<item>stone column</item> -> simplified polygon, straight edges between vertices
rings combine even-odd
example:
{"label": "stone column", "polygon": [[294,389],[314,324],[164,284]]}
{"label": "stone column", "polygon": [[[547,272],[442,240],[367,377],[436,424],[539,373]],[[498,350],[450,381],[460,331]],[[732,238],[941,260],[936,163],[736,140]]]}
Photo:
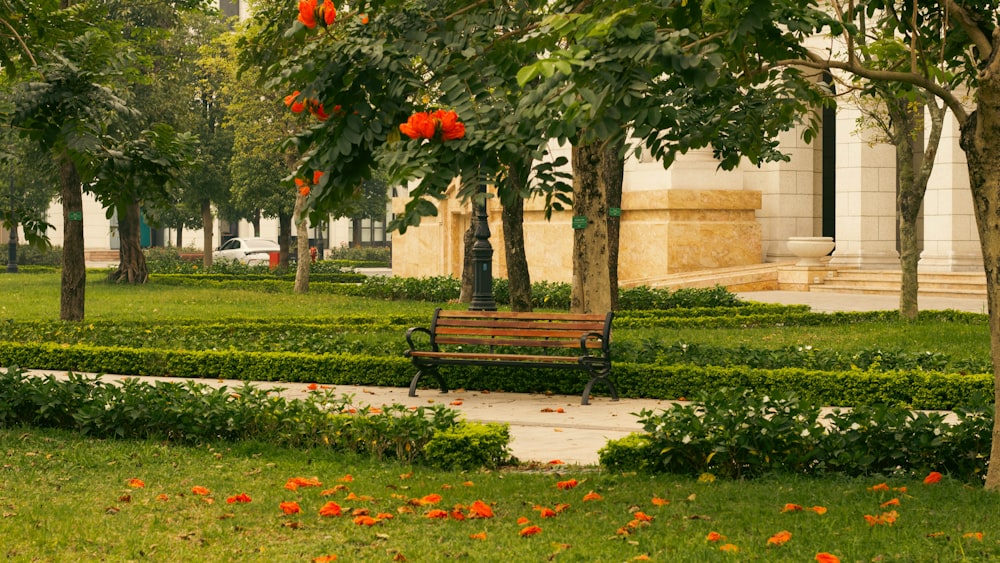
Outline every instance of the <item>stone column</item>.
{"label": "stone column", "polygon": [[966,157],[959,145],[960,132],[957,123],[950,113],[946,118],[937,157],[924,200],[924,250],[921,255],[920,271],[931,272],[983,271],[983,264],[968,178]]}
{"label": "stone column", "polygon": [[899,269],[899,260],[896,248],[896,191],[895,150],[892,145],[873,141],[871,134],[857,130],[858,109],[841,108],[837,116],[837,175],[836,248],[830,262],[831,266],[874,270]]}

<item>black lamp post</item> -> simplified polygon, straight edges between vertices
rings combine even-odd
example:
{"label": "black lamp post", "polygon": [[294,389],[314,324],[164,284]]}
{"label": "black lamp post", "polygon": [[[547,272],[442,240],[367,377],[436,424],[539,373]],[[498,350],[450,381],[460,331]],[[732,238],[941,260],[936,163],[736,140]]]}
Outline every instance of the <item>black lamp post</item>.
{"label": "black lamp post", "polygon": [[10,177],[9,199],[11,228],[10,232],[8,248],[8,262],[6,270],[7,273],[18,273],[17,258],[17,225],[16,218],[14,214],[14,200],[15,190],[13,173]]}
{"label": "black lamp post", "polygon": [[475,206],[475,227],[474,236],[475,240],[472,249],[472,259],[474,271],[472,297],[469,310],[486,311],[497,311],[497,306],[493,295],[492,284],[492,263],[493,249],[489,240],[490,234],[486,209],[486,186],[484,182],[479,188],[480,201]]}

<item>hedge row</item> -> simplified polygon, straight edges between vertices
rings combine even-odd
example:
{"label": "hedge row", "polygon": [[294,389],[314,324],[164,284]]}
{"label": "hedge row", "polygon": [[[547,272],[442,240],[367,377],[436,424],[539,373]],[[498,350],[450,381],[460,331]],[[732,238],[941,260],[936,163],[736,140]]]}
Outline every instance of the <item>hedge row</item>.
{"label": "hedge row", "polygon": [[[993,377],[987,374],[963,375],[921,371],[876,372],[855,370],[834,372],[792,368],[770,370],[733,367],[615,363],[612,377],[621,396],[672,399],[692,397],[701,390],[725,387],[750,389],[763,393],[792,390],[805,400],[833,406],[885,403],[919,409],[949,409],[963,405],[975,394],[993,395]],[[407,387],[415,371],[410,362],[402,357],[378,357],[350,354],[304,354],[284,352],[182,351],[47,344],[23,344],[0,342],[0,364],[30,366],[36,369],[139,375],[162,375],[195,378],[220,378],[253,381],[315,382],[336,385],[367,385]],[[527,370],[515,368],[463,368],[442,370],[450,387],[518,392],[550,392],[573,395],[581,393],[587,378],[585,373],[565,370]],[[433,386],[434,380],[429,377],[421,383]],[[598,385],[594,392],[601,394],[607,390]]]}

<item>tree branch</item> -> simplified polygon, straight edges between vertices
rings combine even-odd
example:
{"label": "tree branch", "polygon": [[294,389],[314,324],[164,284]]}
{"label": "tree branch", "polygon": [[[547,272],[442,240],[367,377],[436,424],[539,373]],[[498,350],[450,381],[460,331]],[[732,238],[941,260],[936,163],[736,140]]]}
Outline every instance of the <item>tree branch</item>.
{"label": "tree branch", "polygon": [[17,41],[21,45],[22,49],[28,58],[31,60],[32,66],[37,66],[37,62],[34,58],[29,48],[21,36],[6,19],[0,18],[0,22],[9,29],[12,35]]}
{"label": "tree branch", "polygon": [[841,70],[869,80],[891,82],[900,82],[914,85],[924,89],[941,99],[955,115],[960,125],[964,125],[969,116],[966,110],[959,100],[951,91],[937,83],[921,75],[911,72],[905,72],[873,69],[847,62],[827,60],[814,53],[809,52],[809,59],[788,59],[775,62],[773,66],[800,66],[820,70]]}
{"label": "tree branch", "polygon": [[958,22],[960,27],[964,30],[979,50],[980,60],[984,61],[989,60],[992,54],[993,48],[991,41],[985,33],[975,22],[970,15],[963,7],[953,0],[942,0],[945,5]]}

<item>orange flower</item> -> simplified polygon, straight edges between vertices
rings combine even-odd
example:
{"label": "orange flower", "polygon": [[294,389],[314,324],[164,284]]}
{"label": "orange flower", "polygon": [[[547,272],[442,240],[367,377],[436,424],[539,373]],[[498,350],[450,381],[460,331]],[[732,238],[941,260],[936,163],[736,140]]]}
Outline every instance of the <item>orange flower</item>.
{"label": "orange flower", "polygon": [[329,563],[337,559],[337,555],[324,555],[326,556],[321,556],[311,559],[312,563]]}
{"label": "orange flower", "polygon": [[307,28],[312,29],[316,27],[316,19],[315,15],[317,4],[316,0],[301,0],[299,3],[299,13],[298,20]]}
{"label": "orange flower", "polygon": [[795,512],[802,511],[803,507],[800,505],[790,503],[786,503],[781,511],[782,513],[789,512]]}
{"label": "orange flower", "polygon": [[770,537],[767,541],[768,545],[772,545],[779,546],[783,545],[791,539],[791,533],[787,531],[782,531],[777,533]]}
{"label": "orange flower", "polygon": [[297,502],[292,501],[290,502],[284,502],[280,503],[279,508],[287,515],[299,513],[301,509]]}
{"label": "orange flower", "polygon": [[725,537],[717,532],[712,531],[707,534],[705,539],[709,542],[719,542],[725,539]]}
{"label": "orange flower", "polygon": [[603,500],[603,497],[599,494],[592,491],[583,496],[583,500],[584,502],[588,501],[592,501]]}
{"label": "orange flower", "polygon": [[828,508],[821,506],[816,505],[809,509],[820,515],[822,515],[826,513]]}
{"label": "orange flower", "polygon": [[342,482],[353,482],[354,478],[351,474],[346,474],[346,475],[340,478],[339,481]]}
{"label": "orange flower", "polygon": [[362,515],[363,516],[358,516],[353,519],[354,524],[361,526],[372,526],[378,523],[379,520],[370,516]]}
{"label": "orange flower", "polygon": [[293,484],[297,487],[318,487],[323,484],[316,478],[312,478],[294,477],[289,479],[286,483],[286,489],[289,484]]}
{"label": "orange flower", "polygon": [[941,473],[933,471],[926,476],[923,481],[924,484],[931,484],[938,483],[943,477]]}
{"label": "orange flower", "polygon": [[569,479],[571,480],[561,481],[556,484],[557,488],[561,490],[568,490],[574,488],[580,483],[575,479]]}
{"label": "orange flower", "polygon": [[405,124],[398,126],[401,132],[412,139],[433,139],[440,130],[442,141],[459,139],[465,136],[465,125],[459,121],[456,112],[449,110],[437,110],[433,113],[423,112],[417,112],[410,116]]}
{"label": "orange flower", "polygon": [[869,491],[874,492],[885,492],[890,490],[889,486],[885,483],[881,483],[874,486],[868,488]]}
{"label": "orange flower", "polygon": [[547,507],[538,507],[539,513],[540,518],[552,518],[557,515],[555,511]]}
{"label": "orange flower", "polygon": [[382,520],[394,519],[394,515],[390,513],[378,513],[376,516],[377,519],[381,521]]}
{"label": "orange flower", "polygon": [[169,500],[169,499],[168,495],[164,494],[159,494],[156,498],[156,500],[165,502]]}
{"label": "orange flower", "polygon": [[632,558],[633,561],[647,561],[651,560],[651,559],[648,554],[642,554]]}
{"label": "orange flower", "polygon": [[291,94],[285,97],[284,100],[285,105],[289,107],[293,113],[300,113],[305,110],[306,106],[304,102],[298,100],[298,97],[301,91],[296,91]]}
{"label": "orange flower", "polygon": [[137,478],[133,478],[127,482],[127,486],[131,488],[144,488],[146,484],[142,480]]}
{"label": "orange flower", "polygon": [[319,389],[319,385],[315,383],[312,383],[307,386],[308,391],[315,391]]}
{"label": "orange flower", "polygon": [[477,518],[492,518],[494,515],[492,508],[488,505],[480,500],[476,500],[470,507],[469,509],[473,516]]}
{"label": "orange flower", "polygon": [[342,516],[342,509],[340,505],[333,501],[329,501],[320,508],[319,513],[320,515],[325,517]]}
{"label": "orange flower", "polygon": [[478,533],[469,535],[470,539],[482,540],[483,541],[487,539],[487,535],[486,532],[480,532]]}
{"label": "orange flower", "polygon": [[210,492],[207,488],[200,486],[194,486],[191,490],[192,494],[202,496],[206,496],[210,494]]}
{"label": "orange flower", "polygon": [[981,532],[970,532],[965,534],[961,537],[968,539],[975,539],[979,541],[983,541],[984,534]]}
{"label": "orange flower", "polygon": [[320,9],[322,15],[324,23],[328,26],[332,25],[335,21],[336,15],[336,10],[334,5],[331,0],[325,0]]}
{"label": "orange flower", "polygon": [[369,22],[369,17],[366,15],[368,14],[362,14],[361,17],[361,22],[363,25],[367,25]]}
{"label": "orange flower", "polygon": [[470,487],[471,487],[475,486],[474,482],[470,481],[467,481],[463,483],[463,486]]}
{"label": "orange flower", "polygon": [[634,513],[633,517],[637,520],[645,522],[653,522],[654,517],[648,515],[643,512],[639,511]]}
{"label": "orange flower", "polygon": [[825,552],[821,552],[816,555],[815,560],[820,563],[840,563],[840,559],[836,556]]}
{"label": "orange flower", "polygon": [[729,543],[723,545],[719,547],[720,551],[729,552],[734,552],[734,553],[739,551],[739,549],[736,545]]}
{"label": "orange flower", "polygon": [[418,139],[422,138],[429,139],[433,138],[436,131],[436,126],[428,113],[424,112],[417,112],[410,116],[406,123],[400,125],[399,128],[402,133],[412,139]]}
{"label": "orange flower", "polygon": [[228,497],[227,500],[227,504],[240,503],[250,503],[252,499],[245,493],[240,493],[240,494]]}
{"label": "orange flower", "polygon": [[519,525],[524,525],[526,524],[531,521],[527,518],[525,517],[521,517],[515,522]]}
{"label": "orange flower", "polygon": [[898,517],[898,513],[896,511],[884,512],[878,516],[864,515],[865,520],[870,526],[881,525],[893,525]]}
{"label": "orange flower", "polygon": [[653,497],[651,501],[654,506],[665,506],[670,504],[669,500],[658,497]]}
{"label": "orange flower", "polygon": [[526,537],[535,535],[541,533],[542,529],[537,526],[530,526],[522,529],[518,534],[522,537]]}
{"label": "orange flower", "polygon": [[425,517],[429,519],[444,519],[448,518],[449,514],[447,511],[439,509],[433,509],[426,513]]}
{"label": "orange flower", "polygon": [[308,197],[311,191],[310,187],[308,186],[303,185],[298,188],[298,192],[301,197]]}
{"label": "orange flower", "polygon": [[420,504],[434,504],[438,503],[442,499],[441,495],[437,494],[430,494],[425,496],[420,499]]}
{"label": "orange flower", "polygon": [[894,498],[880,504],[880,507],[885,508],[885,507],[894,506],[899,506],[900,502],[898,498]]}
{"label": "orange flower", "polygon": [[465,514],[461,511],[461,507],[457,507],[452,510],[450,514],[452,518],[456,520],[461,521],[465,520],[466,518]]}
{"label": "orange flower", "polygon": [[448,110],[437,110],[431,116],[435,123],[440,129],[443,141],[461,139],[465,134],[465,125],[459,121],[456,112]]}
{"label": "orange flower", "polygon": [[554,459],[547,462],[550,465],[561,465],[565,463],[561,460],[557,459]]}

